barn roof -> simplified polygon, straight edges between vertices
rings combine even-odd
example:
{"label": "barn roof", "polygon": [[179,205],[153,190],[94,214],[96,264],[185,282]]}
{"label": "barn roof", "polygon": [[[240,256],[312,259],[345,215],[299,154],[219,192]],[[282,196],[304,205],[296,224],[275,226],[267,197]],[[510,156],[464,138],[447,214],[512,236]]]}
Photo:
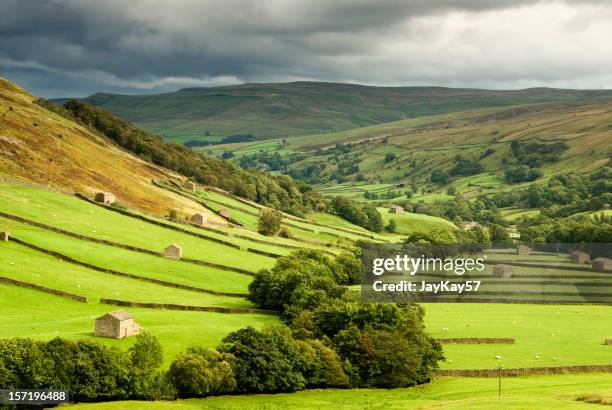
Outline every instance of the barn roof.
{"label": "barn roof", "polygon": [[133,318],[134,316],[126,311],[120,310],[121,311],[116,311],[110,312],[100,317],[101,318],[108,315],[113,317],[121,321]]}

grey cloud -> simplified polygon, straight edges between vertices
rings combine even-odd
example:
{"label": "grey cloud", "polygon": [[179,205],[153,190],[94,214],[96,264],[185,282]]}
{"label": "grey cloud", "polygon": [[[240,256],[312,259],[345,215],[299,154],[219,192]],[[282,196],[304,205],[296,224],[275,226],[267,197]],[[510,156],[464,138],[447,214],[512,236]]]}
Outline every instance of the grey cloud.
{"label": "grey cloud", "polygon": [[301,79],[356,82],[391,85],[430,84],[510,88],[528,85],[553,85],[573,87],[611,87],[612,79],[605,69],[611,65],[612,48],[606,42],[612,35],[612,7],[605,1],[440,0],[386,1],[262,0],[250,1],[228,0],[154,0],[110,1],[54,0],[34,1],[0,0],[0,73],[45,96],[85,95],[97,91],[137,93],[169,90],[191,85],[211,85],[249,81],[283,81]]}

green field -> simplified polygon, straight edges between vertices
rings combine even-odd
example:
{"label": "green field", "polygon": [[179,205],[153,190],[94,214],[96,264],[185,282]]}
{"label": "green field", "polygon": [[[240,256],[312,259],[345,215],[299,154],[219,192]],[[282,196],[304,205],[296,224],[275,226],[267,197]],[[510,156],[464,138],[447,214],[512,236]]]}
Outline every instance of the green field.
{"label": "green field", "polygon": [[[0,307],[3,319],[0,325],[0,338],[27,337],[40,340],[49,340],[56,337],[71,339],[86,339],[126,349],[133,344],[134,338],[120,340],[94,337],[94,319],[107,312],[122,309],[115,306],[104,305],[97,303],[82,303],[24,288],[0,284]],[[193,345],[215,346],[230,332],[249,325],[259,327],[268,322],[278,320],[275,316],[256,314],[232,314],[201,312],[192,312],[136,308],[128,308],[142,328],[158,338],[163,347],[165,367],[178,353]]]}
{"label": "green field", "polygon": [[378,208],[386,225],[387,225],[390,220],[395,220],[397,228],[397,233],[407,235],[418,232],[427,232],[433,230],[454,230],[459,229],[451,222],[440,218],[422,214],[409,213],[395,214],[389,213],[388,208]]}
{"label": "green field", "polygon": [[[514,377],[502,379],[502,395],[498,397],[498,380],[494,378],[489,379],[467,378],[440,378],[427,385],[411,388],[386,390],[368,389],[334,390],[311,390],[294,393],[212,397],[203,399],[180,400],[173,402],[155,402],[155,408],[164,409],[192,410],[201,409],[252,409],[256,408],[275,409],[338,409],[373,409],[377,408],[394,409],[431,409],[435,408],[454,409],[594,409],[601,407],[578,400],[580,398],[596,398],[600,396],[609,400],[612,396],[612,387],[608,374],[579,374],[575,375]],[[85,404],[68,407],[82,409],[110,409],[115,410],[148,409],[152,404],[148,402],[116,402],[114,403]]]}
{"label": "green field", "polygon": [[[251,277],[237,272],[173,260],[85,240],[0,217],[0,230],[9,229],[15,237],[32,244],[102,268],[115,270],[137,276],[127,278],[83,267],[12,242],[0,242],[0,276],[11,278],[88,297],[88,303],[82,303],[28,288],[0,284],[0,308],[4,319],[0,326],[0,338],[23,337],[46,340],[56,337],[93,340],[125,349],[133,344],[134,338],[119,340],[93,337],[94,318],[119,307],[99,303],[100,298],[199,306],[252,307],[244,298],[215,295],[146,282],[138,278],[146,278],[221,292],[246,293]],[[571,305],[444,303],[424,303],[427,332],[437,338],[487,337],[516,339],[514,344],[445,344],[441,370],[490,369],[500,364],[507,368],[612,364],[610,348],[603,343],[612,327],[612,306]],[[240,228],[216,227],[216,233],[181,224],[173,225],[223,238],[241,246],[240,250],[123,215],[66,195],[31,187],[0,185],[0,202],[3,211],[84,235],[159,251],[165,244],[176,242],[195,249],[188,255],[198,259],[224,263],[230,268],[255,268],[272,266],[275,259],[246,252],[243,248],[258,244],[267,250],[288,251],[275,245],[257,243],[248,238],[263,239],[259,234]],[[361,408],[383,403],[392,408],[439,406],[450,408],[487,408],[495,394],[495,379],[441,378],[428,385],[411,389],[383,390],[318,390],[289,394],[224,397],[154,404],[160,408],[250,408],[265,405],[270,408],[308,407]],[[228,332],[250,325],[258,327],[278,320],[277,316],[264,314],[193,312],[163,309],[127,308],[141,326],[159,339],[164,350],[164,367],[178,353],[193,345],[216,347]],[[499,401],[499,407],[523,406],[527,409],[537,403],[539,408],[574,408],[591,405],[575,401],[579,395],[610,394],[605,375],[585,374],[581,375],[504,378],[505,393]],[[319,232],[329,231],[344,235],[344,241],[369,233],[331,215],[313,213],[311,222],[293,218],[286,221]],[[401,234],[438,229],[455,229],[450,222],[437,218],[409,213],[395,215],[381,210],[385,222],[394,217]],[[555,269],[555,265],[574,266],[563,256],[535,252],[519,259],[540,264],[542,268],[520,267],[520,275],[547,274],[555,275],[567,272]],[[257,209],[222,195],[201,191],[200,196],[252,213]],[[83,406],[95,408],[138,408],[150,403],[121,402]],[[518,258],[502,249],[489,254],[490,261]],[[309,246],[304,242],[283,240],[292,245]],[[239,238],[222,235],[225,231],[243,236]],[[322,233],[310,233],[316,239],[323,240]],[[389,240],[395,236],[379,236]]]}

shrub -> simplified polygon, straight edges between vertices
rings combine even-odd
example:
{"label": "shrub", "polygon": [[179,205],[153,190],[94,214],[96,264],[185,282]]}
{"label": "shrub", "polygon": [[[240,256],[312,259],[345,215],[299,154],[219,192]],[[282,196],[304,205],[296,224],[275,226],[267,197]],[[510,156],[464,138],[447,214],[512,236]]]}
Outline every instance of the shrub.
{"label": "shrub", "polygon": [[265,208],[260,211],[258,218],[258,232],[263,235],[269,236],[273,236],[280,230],[282,221],[282,215],[279,211],[267,208]]}
{"label": "shrub", "polygon": [[339,273],[333,269],[338,267],[326,256],[319,251],[309,250],[299,250],[278,259],[273,269],[259,271],[249,286],[249,299],[259,307],[268,309],[283,310],[289,305],[294,305],[304,308],[316,306],[328,297],[341,295],[346,289],[339,286],[335,278]]}
{"label": "shrub", "polygon": [[237,392],[261,392],[294,391],[305,387],[306,381],[301,371],[303,363],[297,343],[291,336],[289,329],[281,325],[266,326],[263,331],[259,331],[250,326],[231,333],[224,338],[219,350],[232,355],[231,365],[235,376]]}
{"label": "shrub", "polygon": [[233,359],[232,355],[225,353],[220,353],[213,349],[197,347],[192,347],[185,352],[178,355],[171,364],[168,373],[168,378],[177,390],[181,397],[203,397],[211,395],[231,392],[236,389],[236,381],[232,367],[230,363]]}
{"label": "shrub", "polygon": [[278,236],[284,238],[289,239],[293,238],[293,236],[290,231],[287,227],[283,226],[280,230],[278,234]]}

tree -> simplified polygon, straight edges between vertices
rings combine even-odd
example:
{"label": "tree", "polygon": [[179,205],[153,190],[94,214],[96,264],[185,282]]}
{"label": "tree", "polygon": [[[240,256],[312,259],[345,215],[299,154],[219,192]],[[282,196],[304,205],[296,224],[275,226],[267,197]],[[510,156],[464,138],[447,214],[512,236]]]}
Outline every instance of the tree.
{"label": "tree", "polygon": [[232,355],[225,353],[220,353],[214,349],[197,347],[192,347],[185,352],[178,355],[172,363],[168,372],[168,377],[177,390],[181,397],[203,397],[211,395],[231,392],[235,391],[237,386],[232,367],[230,363],[233,359]]}
{"label": "tree", "polygon": [[157,339],[149,333],[143,332],[138,335],[133,346],[129,349],[132,365],[136,368],[144,372],[152,372],[162,364],[163,355],[161,346]]}
{"label": "tree", "polygon": [[495,224],[491,224],[489,227],[489,231],[490,239],[491,243],[496,244],[506,244],[510,242],[510,237],[507,229],[503,226]]}
{"label": "tree", "polygon": [[306,381],[301,371],[303,364],[297,343],[292,337],[289,329],[281,325],[266,326],[263,331],[259,331],[250,326],[231,333],[224,338],[219,350],[232,355],[231,363],[235,378],[237,392],[263,392],[292,391],[299,390],[305,387]]}
{"label": "tree", "polygon": [[260,212],[258,218],[258,233],[268,236],[273,236],[280,230],[282,221],[282,215],[279,211],[267,208],[263,208]]}
{"label": "tree", "polygon": [[396,159],[396,155],[393,153],[387,153],[384,158],[384,162],[387,163],[391,162]]}
{"label": "tree", "polygon": [[447,172],[440,170],[433,170],[430,176],[430,181],[435,184],[440,185],[446,185],[449,181],[449,176]]}
{"label": "tree", "polygon": [[308,387],[342,387],[348,385],[349,379],[344,371],[340,357],[333,349],[325,345],[322,341],[314,339],[308,340],[298,340],[297,343],[299,353],[303,361],[301,371],[305,378]]}
{"label": "tree", "polygon": [[330,297],[339,297],[347,290],[339,285],[336,278],[338,265],[319,251],[311,250],[299,250],[288,255],[277,259],[276,265],[270,270],[265,269],[256,273],[254,279],[249,286],[249,294],[248,299],[261,308],[283,311],[288,306],[293,305],[303,309],[315,307]]}
{"label": "tree", "polygon": [[397,230],[397,225],[395,219],[391,219],[386,227],[386,230],[391,233],[395,233]]}

